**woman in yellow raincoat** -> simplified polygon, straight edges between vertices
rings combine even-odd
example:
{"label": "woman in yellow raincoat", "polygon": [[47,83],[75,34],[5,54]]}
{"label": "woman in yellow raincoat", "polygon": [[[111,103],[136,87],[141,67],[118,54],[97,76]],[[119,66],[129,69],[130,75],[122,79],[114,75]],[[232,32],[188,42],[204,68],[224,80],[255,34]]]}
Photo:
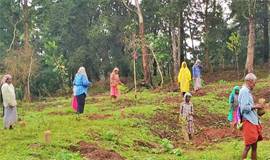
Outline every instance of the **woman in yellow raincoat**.
{"label": "woman in yellow raincoat", "polygon": [[180,84],[180,89],[183,94],[183,97],[187,91],[188,93],[190,89],[191,75],[190,71],[187,66],[186,62],[183,62],[178,76],[178,81]]}

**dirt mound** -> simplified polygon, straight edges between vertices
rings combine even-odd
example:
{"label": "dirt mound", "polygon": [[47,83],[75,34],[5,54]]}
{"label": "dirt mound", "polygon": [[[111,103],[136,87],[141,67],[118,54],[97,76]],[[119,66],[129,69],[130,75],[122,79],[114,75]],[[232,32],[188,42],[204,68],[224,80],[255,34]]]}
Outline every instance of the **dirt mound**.
{"label": "dirt mound", "polygon": [[192,96],[200,97],[206,95],[207,94],[207,90],[203,89],[202,89],[197,92],[192,92]]}
{"label": "dirt mound", "polygon": [[228,137],[237,138],[242,138],[242,132],[238,130],[235,130],[235,133],[232,132],[232,128],[228,127],[224,127],[217,129],[209,128],[204,131],[203,132],[203,133],[208,140],[211,140],[216,142]]}
{"label": "dirt mound", "polygon": [[[254,92],[253,97],[255,102],[257,102],[259,98],[264,98],[266,103],[269,103],[270,101],[270,86],[265,86],[267,87],[263,87],[261,90],[257,91]],[[256,90],[256,86],[255,89]]]}
{"label": "dirt mound", "polygon": [[177,96],[173,97],[169,97],[163,98],[165,99],[161,102],[167,104],[176,103],[180,105],[181,102],[183,101],[180,96]]}
{"label": "dirt mound", "polygon": [[97,120],[100,119],[104,119],[108,117],[109,117],[113,116],[109,114],[103,115],[94,114],[90,115],[86,115],[86,117],[89,119]]}
{"label": "dirt mound", "polygon": [[150,130],[154,135],[159,137],[162,139],[166,138],[167,139],[174,141],[178,141],[181,137],[180,130],[180,125],[178,121],[178,118],[174,118],[177,117],[178,113],[176,113],[171,110],[167,113],[161,112],[162,111],[157,111],[155,115],[147,119],[150,121],[146,123],[148,124]]}
{"label": "dirt mound", "polygon": [[48,113],[48,115],[70,115],[70,113],[60,112],[50,112],[52,113]]}
{"label": "dirt mound", "polygon": [[81,157],[82,157],[86,159],[101,160],[112,160],[110,159],[117,160],[122,160],[126,159],[124,158],[118,154],[113,151],[106,150],[101,148],[98,146],[88,142],[82,141],[80,141],[79,143],[78,141],[79,147],[71,147],[68,149],[72,152],[78,152],[79,150]]}

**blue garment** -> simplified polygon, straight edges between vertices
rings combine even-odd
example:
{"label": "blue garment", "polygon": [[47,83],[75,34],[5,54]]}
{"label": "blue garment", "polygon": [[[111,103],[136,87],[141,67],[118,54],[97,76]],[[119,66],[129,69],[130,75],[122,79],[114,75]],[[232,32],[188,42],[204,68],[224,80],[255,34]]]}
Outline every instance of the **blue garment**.
{"label": "blue garment", "polygon": [[73,82],[73,85],[76,86],[75,89],[75,96],[81,95],[81,94],[85,93],[87,96],[87,87],[91,85],[91,83],[89,80],[88,82],[86,78],[83,74],[79,74],[78,76],[77,74]]}
{"label": "blue garment", "polygon": [[196,66],[198,65],[193,65],[192,69],[193,71],[193,77],[198,78],[196,77],[200,77],[201,71],[201,69],[204,67],[202,65]]}
{"label": "blue garment", "polygon": [[241,111],[242,117],[247,120],[251,123],[255,125],[258,125],[260,123],[258,117],[257,113],[255,109],[252,110],[251,108],[254,104],[253,98],[250,90],[245,84],[240,91],[238,101],[239,99],[239,103]]}

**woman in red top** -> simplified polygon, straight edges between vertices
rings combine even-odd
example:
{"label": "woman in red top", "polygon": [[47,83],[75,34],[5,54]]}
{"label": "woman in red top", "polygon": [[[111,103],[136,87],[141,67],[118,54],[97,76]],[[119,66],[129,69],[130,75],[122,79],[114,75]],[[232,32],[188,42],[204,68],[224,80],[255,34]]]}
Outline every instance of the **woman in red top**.
{"label": "woman in red top", "polygon": [[123,85],[123,84],[120,80],[118,72],[119,72],[119,69],[118,68],[114,68],[114,69],[110,75],[110,97],[115,99],[119,97],[120,97],[120,93],[118,89],[117,88],[118,85]]}

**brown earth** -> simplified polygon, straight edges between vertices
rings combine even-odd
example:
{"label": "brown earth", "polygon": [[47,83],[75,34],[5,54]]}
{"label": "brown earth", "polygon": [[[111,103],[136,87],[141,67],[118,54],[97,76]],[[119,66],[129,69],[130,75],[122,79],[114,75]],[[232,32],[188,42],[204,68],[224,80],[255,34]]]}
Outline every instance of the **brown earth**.
{"label": "brown earth", "polygon": [[99,160],[122,160],[126,159],[124,158],[115,152],[114,151],[106,150],[94,144],[87,142],[83,141],[79,141],[81,142],[78,142],[79,147],[71,147],[70,146],[69,151],[74,152],[78,152],[79,150],[81,157],[83,157],[84,159]]}
{"label": "brown earth", "polygon": [[36,144],[29,144],[28,146],[31,148],[36,149],[40,148],[40,144],[34,143]]}
{"label": "brown earth", "polygon": [[72,113],[59,112],[50,112],[52,113],[48,113],[48,115],[70,115]]}
{"label": "brown earth", "polygon": [[134,145],[137,145],[141,147],[146,147],[150,149],[155,148],[157,147],[147,142],[139,141],[134,141]]}
{"label": "brown earth", "polygon": [[108,117],[109,117],[113,116],[109,114],[104,115],[92,114],[91,115],[87,115],[84,117],[88,117],[86,118],[95,120],[104,119]]}
{"label": "brown earth", "polygon": [[168,97],[164,98],[165,99],[161,102],[167,104],[176,103],[180,105],[181,102],[183,101],[181,96],[176,96],[172,97]]}
{"label": "brown earth", "polygon": [[159,138],[163,139],[165,138],[173,141],[177,141],[181,138],[179,135],[180,129],[180,125],[178,122],[178,117],[177,119],[178,113],[174,112],[175,111],[171,109],[168,113],[165,113],[161,111],[157,111],[155,115],[149,118],[147,118],[148,122],[145,123],[149,126],[150,131],[156,136],[161,137]]}

